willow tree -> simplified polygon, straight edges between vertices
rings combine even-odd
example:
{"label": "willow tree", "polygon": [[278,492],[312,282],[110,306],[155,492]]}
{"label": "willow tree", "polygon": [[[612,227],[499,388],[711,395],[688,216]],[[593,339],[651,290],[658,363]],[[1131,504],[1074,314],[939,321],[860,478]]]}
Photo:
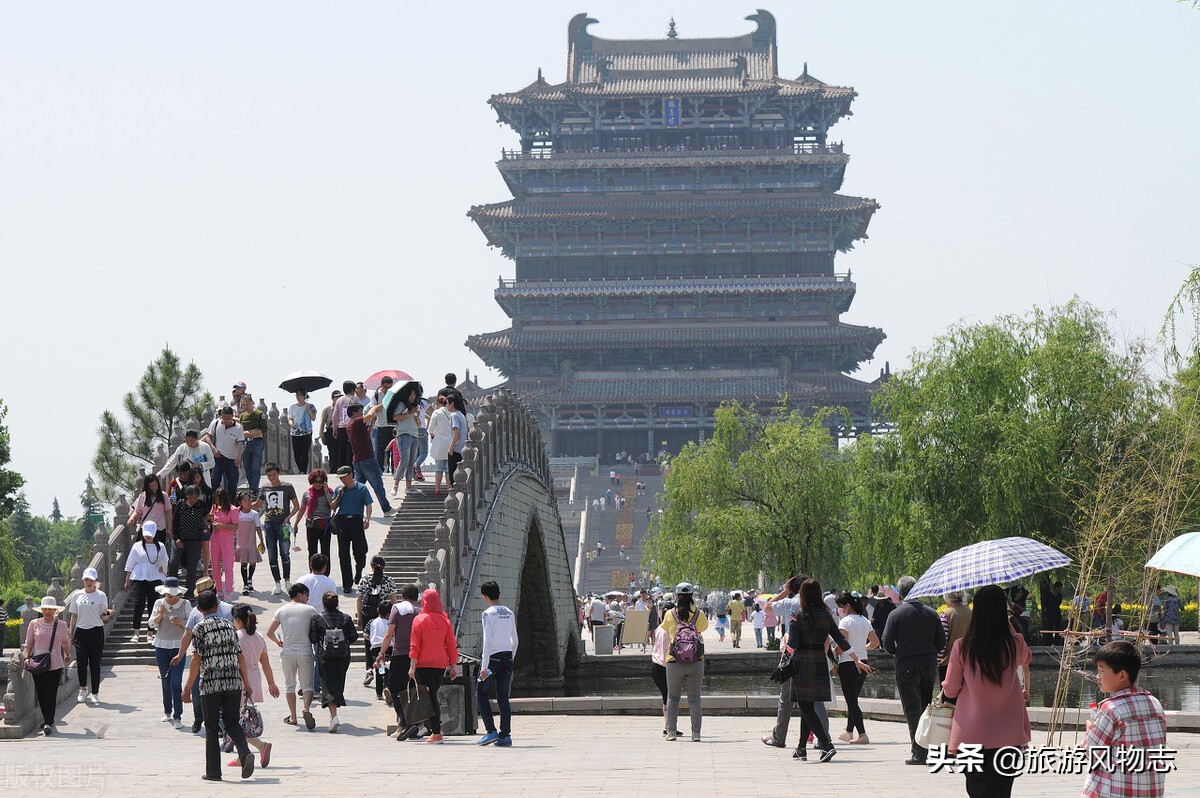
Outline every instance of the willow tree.
{"label": "willow tree", "polygon": [[[1104,313],[1075,299],[1065,305],[984,323],[956,325],[926,350],[915,354],[911,367],[886,383],[877,399],[877,408],[894,426],[894,457],[857,460],[867,473],[856,470],[856,480],[879,480],[868,471],[874,465],[894,470],[895,483],[886,498],[891,503],[884,514],[896,520],[908,571],[918,571],[943,553],[980,540],[1017,535],[1034,537],[1064,548],[1073,548],[1079,503],[1094,487],[1101,464],[1114,455],[1114,445],[1135,415],[1145,412],[1147,385],[1142,375],[1142,348],[1117,346]],[[876,525],[855,521],[851,532],[864,535],[851,546],[867,555],[895,558],[897,547]]]}
{"label": "willow tree", "polygon": [[823,410],[809,417],[783,411],[765,417],[744,406],[731,403],[718,408],[712,438],[688,445],[671,460],[662,513],[651,529],[642,550],[648,567],[670,579],[686,579],[708,585],[747,585],[757,582],[760,572],[772,577],[800,572],[828,576],[839,574],[843,543],[847,474],[829,424],[834,411]]}

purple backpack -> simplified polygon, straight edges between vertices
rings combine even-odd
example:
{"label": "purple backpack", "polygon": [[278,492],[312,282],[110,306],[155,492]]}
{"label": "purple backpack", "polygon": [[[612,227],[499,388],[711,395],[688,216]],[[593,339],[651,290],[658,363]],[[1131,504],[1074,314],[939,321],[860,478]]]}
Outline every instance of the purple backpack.
{"label": "purple backpack", "polygon": [[677,627],[674,638],[670,648],[670,653],[676,663],[689,664],[699,661],[703,656],[703,642],[693,623],[681,619],[677,610],[672,610],[673,614],[677,623]]}

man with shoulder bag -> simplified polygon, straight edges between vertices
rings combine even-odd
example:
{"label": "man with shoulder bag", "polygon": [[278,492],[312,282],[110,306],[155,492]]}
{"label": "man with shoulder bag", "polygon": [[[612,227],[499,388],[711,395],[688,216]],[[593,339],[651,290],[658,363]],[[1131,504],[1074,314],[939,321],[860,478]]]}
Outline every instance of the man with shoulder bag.
{"label": "man with shoulder bag", "polygon": [[916,599],[906,600],[916,583],[912,576],[903,576],[898,583],[898,592],[903,602],[888,615],[881,640],[884,648],[894,655],[897,690],[910,732],[911,755],[905,764],[925,766],[928,750],[917,743],[916,736],[917,728],[923,713],[932,700],[934,688],[937,682],[937,660],[939,651],[945,646],[946,635],[936,611]]}

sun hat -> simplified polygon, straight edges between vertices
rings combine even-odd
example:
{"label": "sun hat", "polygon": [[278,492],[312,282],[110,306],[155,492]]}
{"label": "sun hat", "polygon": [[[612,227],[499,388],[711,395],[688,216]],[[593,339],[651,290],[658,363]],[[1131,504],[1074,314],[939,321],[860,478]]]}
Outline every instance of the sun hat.
{"label": "sun hat", "polygon": [[166,577],[161,585],[155,587],[156,592],[162,595],[170,595],[179,596],[186,593],[186,587],[180,585],[178,578],[174,577]]}
{"label": "sun hat", "polygon": [[1165,587],[1164,586],[1163,591],[1173,596],[1178,597],[1177,587],[1169,585]]}
{"label": "sun hat", "polygon": [[201,577],[195,584],[195,592],[197,593],[215,590],[215,581],[210,577]]}
{"label": "sun hat", "polygon": [[57,599],[53,596],[48,595],[41,598],[41,603],[33,608],[40,611],[46,609],[52,609],[58,611],[65,609],[62,605],[58,604]]}
{"label": "sun hat", "polygon": [[145,537],[156,537],[158,530],[157,523],[153,521],[148,521],[143,522],[141,535]]}
{"label": "sun hat", "polygon": [[82,578],[87,580],[98,581],[98,573],[96,569],[89,567],[83,571]]}

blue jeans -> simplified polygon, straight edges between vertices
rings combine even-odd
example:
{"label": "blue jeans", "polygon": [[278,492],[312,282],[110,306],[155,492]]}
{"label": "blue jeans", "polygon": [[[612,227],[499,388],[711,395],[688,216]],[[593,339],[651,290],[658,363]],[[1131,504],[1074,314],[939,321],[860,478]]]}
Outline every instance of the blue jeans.
{"label": "blue jeans", "polygon": [[429,436],[427,428],[423,427],[418,427],[418,451],[413,465],[418,468],[425,462],[429,452]]}
{"label": "blue jeans", "polygon": [[394,427],[375,426],[372,431],[372,439],[376,460],[382,470],[387,470],[387,447],[394,437],[395,431]]}
{"label": "blue jeans", "polygon": [[398,481],[403,478],[406,482],[411,482],[413,476],[412,471],[413,466],[417,464],[418,441],[417,437],[407,434],[399,434],[396,438],[399,461],[394,473],[394,479]]}
{"label": "blue jeans", "polygon": [[259,491],[264,455],[265,443],[264,439],[252,439],[245,442],[242,458],[243,467],[246,474],[249,491],[257,497]]}
{"label": "blue jeans", "polygon": [[763,643],[763,635],[764,627],[755,627],[754,630],[756,641],[756,647],[762,647]]}
{"label": "blue jeans", "polygon": [[178,653],[178,649],[155,648],[155,657],[160,675],[164,714],[170,714],[177,720],[182,718],[183,710],[182,693],[183,677],[187,664],[187,658],[186,654],[178,665],[170,666],[170,660]]}
{"label": "blue jeans", "polygon": [[371,486],[380,505],[384,513],[392,511],[383,482],[382,473],[378,464],[374,458],[364,459],[353,463],[355,479]]}
{"label": "blue jeans", "polygon": [[493,718],[490,699],[491,687],[495,684],[496,698],[500,716],[499,737],[504,738],[511,737],[511,718],[510,695],[513,675],[512,664],[512,652],[502,652],[491,655],[487,664],[488,677],[480,682],[477,688],[477,697],[480,716],[488,733],[497,732]]}
{"label": "blue jeans", "polygon": [[283,578],[290,581],[291,560],[289,540],[283,537],[283,521],[265,520],[264,525],[264,535],[267,555],[273,578],[277,584],[280,580],[280,573],[279,562],[282,561],[282,574]]}
{"label": "blue jeans", "polygon": [[229,494],[231,501],[236,501],[239,471],[234,459],[218,456],[215,463],[212,474],[213,482],[211,486],[214,490],[223,483],[226,490]]}

